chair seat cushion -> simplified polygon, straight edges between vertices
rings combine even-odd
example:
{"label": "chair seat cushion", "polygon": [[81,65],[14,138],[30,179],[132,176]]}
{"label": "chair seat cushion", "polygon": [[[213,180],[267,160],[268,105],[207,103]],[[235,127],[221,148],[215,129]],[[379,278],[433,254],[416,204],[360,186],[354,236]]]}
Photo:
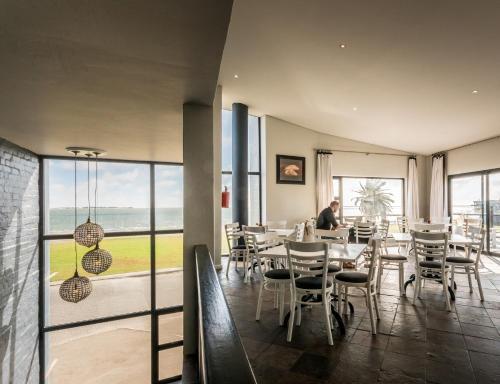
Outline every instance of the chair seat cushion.
{"label": "chair seat cushion", "polygon": [[407,257],[402,255],[394,254],[390,254],[388,255],[380,255],[380,257],[382,260],[393,261],[407,261]]}
{"label": "chair seat cushion", "polygon": [[341,273],[336,274],[335,279],[342,282],[353,283],[364,283],[368,282],[368,275],[367,273],[359,272],[341,272]]}
{"label": "chair seat cushion", "polygon": [[[328,267],[328,273],[336,273],[341,271],[342,269],[341,267],[335,264],[330,264]],[[311,268],[311,270],[318,270],[322,268],[320,267],[313,267],[315,268]]]}
{"label": "chair seat cushion", "polygon": [[[295,280],[295,284],[297,288],[306,289],[311,289],[313,290],[318,289],[322,289],[322,277],[306,276],[308,277],[302,277]],[[332,282],[327,280],[326,284],[327,288],[332,286]]]}
{"label": "chair seat cushion", "polygon": [[474,264],[474,260],[463,257],[446,257],[446,261],[451,263],[470,264]]}
{"label": "chair seat cushion", "polygon": [[[420,261],[419,264],[421,267],[428,268],[440,269],[442,266],[441,262],[437,261]],[[448,268],[448,266],[445,267]]]}
{"label": "chair seat cushion", "polygon": [[[290,279],[290,273],[289,269],[273,269],[268,271],[264,274],[266,278],[279,280],[277,279],[284,279],[282,280]],[[295,278],[296,277],[300,276],[299,275],[298,273],[294,273]]]}
{"label": "chair seat cushion", "polygon": [[242,244],[237,244],[239,245],[235,245],[231,248],[234,250],[244,250],[246,249],[246,245]]}

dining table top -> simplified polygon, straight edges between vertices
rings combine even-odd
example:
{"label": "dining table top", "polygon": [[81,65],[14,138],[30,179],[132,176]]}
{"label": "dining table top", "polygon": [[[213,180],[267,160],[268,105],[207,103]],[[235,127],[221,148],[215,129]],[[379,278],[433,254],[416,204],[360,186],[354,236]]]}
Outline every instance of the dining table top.
{"label": "dining table top", "polygon": [[[347,262],[351,262],[355,263],[363,254],[367,247],[367,244],[340,244],[331,243],[329,246],[329,260],[332,261]],[[271,257],[286,257],[287,253],[286,249],[284,245],[279,245],[260,252],[258,253],[262,256]]]}
{"label": "dining table top", "polygon": [[[469,245],[473,243],[473,239],[464,236],[459,234],[451,234],[448,239],[448,242],[452,244],[459,245]],[[399,242],[404,243],[404,242],[408,243],[412,241],[412,238],[411,233],[406,232],[404,233],[397,232],[395,233],[391,233],[392,236],[396,242]]]}
{"label": "dining table top", "polygon": [[[276,228],[278,229],[268,229],[265,233],[275,234],[276,236],[281,237],[287,237],[291,235],[296,230],[292,229]],[[244,236],[245,232],[246,231],[241,230],[241,231],[236,232],[233,234],[242,237]]]}

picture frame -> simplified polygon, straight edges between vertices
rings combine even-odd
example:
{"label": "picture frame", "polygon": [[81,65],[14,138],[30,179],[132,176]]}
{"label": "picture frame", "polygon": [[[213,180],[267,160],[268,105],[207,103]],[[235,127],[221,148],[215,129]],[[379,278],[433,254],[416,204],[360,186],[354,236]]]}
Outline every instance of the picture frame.
{"label": "picture frame", "polygon": [[306,157],[284,155],[276,155],[276,184],[292,184],[305,185],[306,181]]}

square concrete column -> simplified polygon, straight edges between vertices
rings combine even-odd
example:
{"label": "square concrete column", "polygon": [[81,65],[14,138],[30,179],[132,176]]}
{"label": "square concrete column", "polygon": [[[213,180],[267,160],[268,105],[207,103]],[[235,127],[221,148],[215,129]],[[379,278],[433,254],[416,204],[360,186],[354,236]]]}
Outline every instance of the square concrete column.
{"label": "square concrete column", "polygon": [[214,256],[214,152],[213,140],[214,130],[213,110],[212,106],[196,104],[183,104],[183,135],[184,179],[184,213],[183,272],[184,306],[184,354],[191,354],[197,351],[197,313],[196,308],[197,296],[194,246],[200,244],[206,244]]}

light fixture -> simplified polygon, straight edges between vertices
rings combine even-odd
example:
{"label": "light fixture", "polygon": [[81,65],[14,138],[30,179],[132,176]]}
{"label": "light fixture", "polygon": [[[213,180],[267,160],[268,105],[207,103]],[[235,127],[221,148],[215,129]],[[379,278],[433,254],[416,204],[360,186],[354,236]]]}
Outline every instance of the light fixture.
{"label": "light fixture", "polygon": [[343,49],[347,47],[348,46],[344,43],[340,43],[339,46],[342,50]]}
{"label": "light fixture", "polygon": [[353,111],[357,111],[359,109],[357,107],[353,107],[352,109]]}
{"label": "light fixture", "polygon": [[[104,272],[109,269],[112,263],[112,257],[110,252],[99,247],[99,242],[97,242],[95,248],[84,255],[82,259],[82,266],[85,271],[89,273],[95,274],[99,274]],[[95,157],[95,185],[94,208],[94,221],[97,226],[97,199],[98,177],[98,153],[94,153]]]}
{"label": "light fixture", "polygon": [[478,90],[474,90],[473,89],[472,94],[477,94],[480,92]]}
{"label": "light fixture", "polygon": [[87,156],[87,166],[88,170],[87,174],[88,204],[88,218],[85,223],[80,225],[75,229],[74,234],[74,238],[77,243],[81,245],[86,247],[90,247],[95,245],[104,238],[104,232],[101,226],[95,223],[91,223],[90,190],[90,157],[92,156],[92,152],[88,152],[84,154]]}
{"label": "light fixture", "polygon": [[237,79],[239,78],[239,75],[238,74],[234,74],[234,78]]}
{"label": "light fixture", "polygon": [[[92,291],[92,286],[90,280],[86,277],[79,276],[78,271],[78,255],[76,242],[74,243],[75,261],[75,271],[73,276],[62,283],[59,289],[59,296],[65,301],[74,303],[78,303],[88,297]],[[77,156],[80,151],[78,149],[69,150],[75,155],[74,162],[74,206],[75,228],[77,225]]]}

